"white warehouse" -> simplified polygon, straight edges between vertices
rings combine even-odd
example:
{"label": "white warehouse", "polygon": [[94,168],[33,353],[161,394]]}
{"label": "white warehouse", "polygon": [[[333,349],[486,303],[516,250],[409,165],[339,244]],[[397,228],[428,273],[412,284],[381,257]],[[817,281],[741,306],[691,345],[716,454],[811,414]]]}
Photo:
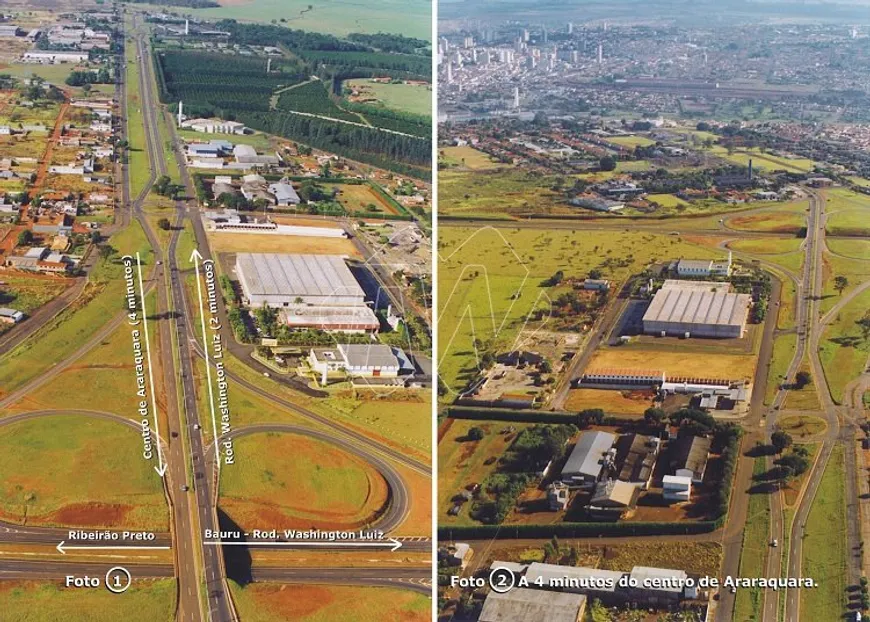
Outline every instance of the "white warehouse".
{"label": "white warehouse", "polygon": [[681,281],[671,281],[670,286],[660,289],[655,295],[642,320],[644,333],[663,336],[668,335],[685,337],[740,338],[744,335],[752,296],[746,294],[735,294],[715,288],[700,288],[694,283],[687,283],[685,287],[680,285]]}

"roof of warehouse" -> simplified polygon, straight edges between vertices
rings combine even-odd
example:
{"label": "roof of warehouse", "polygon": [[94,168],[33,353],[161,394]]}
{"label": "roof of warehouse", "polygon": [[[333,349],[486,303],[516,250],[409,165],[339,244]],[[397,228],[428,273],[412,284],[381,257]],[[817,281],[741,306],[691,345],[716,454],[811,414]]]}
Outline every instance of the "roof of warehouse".
{"label": "roof of warehouse", "polygon": [[250,295],[347,296],[357,296],[362,299],[365,295],[363,290],[340,255],[264,254],[240,253],[237,257],[237,265],[243,273]]}
{"label": "roof of warehouse", "polygon": [[582,595],[524,588],[515,588],[506,593],[489,592],[479,619],[483,622],[525,622],[535,620],[547,620],[547,622],[576,622],[581,611],[585,606],[586,597]]}
{"label": "roof of warehouse", "polygon": [[643,322],[666,322],[713,325],[734,325],[739,326],[743,324],[751,299],[748,294],[734,294],[721,291],[712,292],[689,287],[670,287],[662,289],[657,292],[643,317]]}
{"label": "roof of warehouse", "polygon": [[596,477],[600,474],[603,464],[604,455],[612,448],[616,440],[616,435],[600,431],[588,431],[583,433],[575,445],[562,471],[563,474],[579,473],[585,475]]}

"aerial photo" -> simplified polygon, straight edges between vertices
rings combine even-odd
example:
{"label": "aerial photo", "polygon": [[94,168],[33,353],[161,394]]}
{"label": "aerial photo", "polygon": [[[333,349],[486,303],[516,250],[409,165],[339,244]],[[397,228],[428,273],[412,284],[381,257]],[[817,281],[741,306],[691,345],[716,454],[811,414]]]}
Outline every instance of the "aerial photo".
{"label": "aerial photo", "polygon": [[863,546],[870,533],[870,160],[870,15],[864,2],[548,2],[475,0],[440,2],[436,48],[438,95],[437,363],[439,372],[437,438],[438,614],[441,621],[673,622],[678,621],[754,622],[862,620],[870,607],[870,552]]}
{"label": "aerial photo", "polygon": [[389,0],[373,6],[318,0],[152,0],[3,0],[0,11],[0,620],[42,622],[343,622],[432,620],[432,251],[432,11],[429,0]]}

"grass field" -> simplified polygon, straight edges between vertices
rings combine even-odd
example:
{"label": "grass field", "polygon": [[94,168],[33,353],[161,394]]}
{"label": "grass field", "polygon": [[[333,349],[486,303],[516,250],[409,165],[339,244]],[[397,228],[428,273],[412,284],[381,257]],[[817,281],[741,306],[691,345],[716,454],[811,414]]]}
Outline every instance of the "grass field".
{"label": "grass field", "polygon": [[780,386],[785,380],[785,376],[792,360],[795,355],[797,344],[797,335],[793,333],[782,334],[775,337],[773,350],[768,371],[768,376],[764,401],[766,405],[771,404]]}
{"label": "grass field", "polygon": [[332,399],[328,401],[329,407],[343,418],[356,425],[379,431],[389,437],[403,440],[406,446],[415,450],[422,457],[429,457],[431,453],[432,436],[431,429],[431,397],[429,392],[422,392],[416,399],[405,401],[391,400],[389,394],[384,395],[383,399]]}
{"label": "grass field", "polygon": [[154,461],[144,461],[141,435],[134,430],[118,423],[78,415],[60,414],[16,423],[0,429],[0,445],[7,448],[0,456],[0,506],[3,518],[17,522],[66,526],[116,527],[168,530],[168,518],[161,481],[153,469]]}
{"label": "grass field", "polygon": [[221,478],[221,508],[240,525],[249,528],[296,528],[343,529],[365,525],[387,501],[388,488],[382,477],[367,463],[334,445],[299,435],[266,433],[239,438],[235,442],[236,464],[224,466]]}
{"label": "grass field", "polygon": [[152,254],[140,225],[136,222],[112,237],[110,243],[119,253],[108,260],[99,260],[92,272],[83,296],[24,343],[0,359],[0,396],[19,387],[67,356],[99,330],[108,319],[121,312],[124,291],[123,266],[118,257],[139,252],[145,265],[152,263]]}
{"label": "grass field", "polygon": [[647,146],[654,145],[655,141],[646,137],[635,135],[630,135],[628,136],[609,136],[604,139],[608,142],[617,145],[625,147]]}
{"label": "grass field", "polygon": [[477,374],[477,360],[473,346],[473,338],[490,343],[492,351],[501,351],[510,347],[531,312],[539,308],[548,312],[550,308],[549,289],[540,284],[561,269],[566,277],[585,277],[592,268],[600,269],[604,278],[614,281],[613,289],[618,289],[627,277],[642,271],[650,263],[679,257],[706,258],[722,257],[723,251],[699,247],[674,236],[625,231],[591,232],[582,230],[540,231],[524,229],[510,229],[443,227],[439,233],[439,293],[441,325],[439,339],[440,373],[447,386],[460,389]]}
{"label": "grass field", "polygon": [[147,151],[146,134],[140,89],[140,74],[139,65],[136,61],[136,45],[129,39],[126,45],[127,78],[126,83],[127,107],[128,115],[127,119],[128,165],[130,184],[130,195],[134,200],[145,187],[151,174],[151,169]]}
{"label": "grass field", "polygon": [[807,520],[802,550],[802,576],[813,577],[817,584],[817,588],[801,590],[801,619],[812,620],[838,619],[845,610],[847,579],[846,558],[850,553],[846,548],[847,535],[846,516],[844,447],[836,446],[832,452]]}
{"label": "grass field", "polygon": [[431,600],[423,595],[406,590],[376,587],[361,587],[318,585],[284,585],[264,583],[251,584],[243,588],[231,581],[230,588],[241,619],[250,622],[380,622],[384,620],[408,622],[425,622],[431,619]]}
{"label": "grass field", "polygon": [[444,147],[439,149],[439,162],[452,166],[465,168],[473,170],[481,170],[498,168],[503,165],[493,160],[489,155],[470,146],[452,146],[450,147]]}
{"label": "grass field", "polygon": [[693,574],[716,576],[720,565],[722,553],[721,545],[717,542],[686,542],[677,547],[661,546],[649,543],[636,542],[607,546],[607,553],[598,566],[603,569],[630,572],[634,566],[642,566],[662,568],[679,568]]}
{"label": "grass field", "polygon": [[790,415],[777,420],[777,426],[782,430],[794,437],[800,439],[822,433],[828,427],[823,419],[817,417],[801,415]]}
{"label": "grass field", "polygon": [[665,370],[670,377],[697,377],[699,373],[709,378],[722,378],[736,380],[753,377],[756,361],[755,356],[751,354],[741,355],[720,353],[712,358],[708,352],[693,352],[677,350],[661,350],[627,347],[612,347],[598,350],[590,362],[588,370],[607,368],[619,368]]}
{"label": "grass field", "polygon": [[359,89],[365,97],[375,99],[386,108],[423,116],[432,116],[432,89],[430,85],[410,84],[403,83],[397,84],[385,84],[364,79],[346,81],[347,86]]}
{"label": "grass field", "polygon": [[[339,254],[359,258],[359,253],[352,241],[342,238],[321,238],[305,236],[289,236],[226,232],[208,233],[209,242],[213,251],[219,253],[230,253],[249,252],[255,247],[257,252],[267,253]],[[183,259],[185,266],[189,261],[190,251]]]}
{"label": "grass field", "polygon": [[[740,577],[757,577],[764,576],[767,554],[769,550],[770,508],[768,493],[756,493],[750,495],[748,512],[743,534],[743,540],[739,568]],[[738,589],[735,600],[733,619],[736,622],[759,619],[763,592],[760,588]],[[754,475],[762,474],[767,470],[765,458],[760,457],[754,459],[753,470]]]}
{"label": "grass field", "polygon": [[21,622],[69,622],[86,619],[90,622],[116,622],[121,619],[127,622],[170,622],[175,619],[176,583],[175,579],[143,580],[134,578],[133,584],[121,597],[103,589],[68,589],[57,583],[10,581],[0,582],[0,599],[3,603],[3,617]]}
{"label": "grass field", "polygon": [[0,293],[0,306],[11,307],[28,314],[47,303],[65,291],[73,282],[72,280],[31,276],[11,272],[3,274],[0,280],[3,284]]}
{"label": "grass field", "polygon": [[856,323],[870,308],[870,290],[866,290],[845,306],[824,333],[820,342],[820,357],[826,376],[827,383],[833,399],[838,403],[842,403],[844,387],[852,380],[861,374],[870,352],[870,341],[863,338],[860,328]]}
{"label": "grass field", "polygon": [[685,207],[689,205],[687,202],[672,194],[651,194],[647,197],[649,201],[657,203],[664,208],[677,209]]}
{"label": "grass field", "polygon": [[[443,526],[460,525],[474,525],[478,523],[470,518],[468,512],[468,505],[456,516],[450,516],[445,513],[452,505],[451,499],[470,484],[483,482],[497,467],[496,463],[484,464],[491,459],[501,457],[514,439],[514,435],[505,435],[498,433],[504,428],[511,425],[519,432],[528,427],[527,424],[510,424],[504,422],[490,421],[485,422],[457,419],[448,421],[451,425],[438,444],[438,523]],[[481,441],[464,441],[471,427],[478,427],[486,433]]]}
{"label": "grass field", "polygon": [[[373,211],[381,212],[387,214],[397,214],[396,209],[371,187],[366,185],[342,184],[328,185],[338,190],[336,198],[339,203],[351,214],[360,212],[361,213]],[[373,210],[371,206],[375,206]]]}
{"label": "grass field", "polygon": [[[839,302],[841,296],[847,295],[859,284],[870,279],[870,258],[861,260],[848,258],[826,252],[823,256],[823,296],[819,305],[820,311],[824,315]],[[845,290],[841,293],[835,289],[835,276],[845,276],[848,280],[848,284]]]}
{"label": "grass field", "polygon": [[826,224],[826,229],[829,234],[834,235],[870,236],[870,196],[848,190],[844,188],[833,188],[825,191],[827,199],[826,208],[827,217]]}
{"label": "grass field", "polygon": [[751,238],[732,241],[728,246],[735,251],[749,254],[782,267],[795,274],[799,274],[801,270],[805,256],[801,248],[803,240],[796,238]]}
{"label": "grass field", "polygon": [[754,168],[764,171],[784,170],[796,173],[805,173],[814,169],[815,163],[811,160],[804,158],[788,158],[767,154],[762,154],[759,150],[736,151],[729,155],[725,147],[714,146],[711,151],[723,159],[739,166],[748,166],[750,159]]}
{"label": "grass field", "polygon": [[[806,224],[806,218],[804,214],[790,209],[779,209],[744,215],[736,215],[726,220],[727,227],[742,231],[783,233],[798,233]],[[806,204],[798,203],[796,204],[807,208]]]}
{"label": "grass field", "polygon": [[284,19],[288,28],[327,33],[343,36],[352,33],[369,33],[388,32],[427,40],[431,39],[432,4],[423,0],[402,1],[396,0],[387,0],[367,9],[363,12],[347,5],[311,0],[222,0],[220,8],[198,9],[195,14],[199,17],[267,22]]}
{"label": "grass field", "polygon": [[563,194],[551,190],[553,178],[533,176],[513,168],[498,168],[491,170],[463,171],[459,170],[443,170],[439,172],[439,214],[468,216],[485,214],[489,217],[508,217],[524,213],[546,213],[557,211],[568,213],[576,213],[579,208],[571,208],[566,202]]}
{"label": "grass field", "polygon": [[591,389],[571,389],[564,406],[565,410],[578,412],[589,408],[603,408],[605,412],[613,414],[634,415],[641,416],[645,410],[653,405],[652,394],[640,392],[636,393]]}
{"label": "grass field", "polygon": [[841,255],[848,258],[866,261],[870,261],[870,240],[846,238],[826,238],[826,243],[830,252],[834,254]]}
{"label": "grass field", "polygon": [[[819,396],[815,383],[811,383],[800,390],[792,390],[788,392],[783,408],[810,411],[818,410],[820,406]],[[805,356],[799,371],[811,372],[808,359]]]}

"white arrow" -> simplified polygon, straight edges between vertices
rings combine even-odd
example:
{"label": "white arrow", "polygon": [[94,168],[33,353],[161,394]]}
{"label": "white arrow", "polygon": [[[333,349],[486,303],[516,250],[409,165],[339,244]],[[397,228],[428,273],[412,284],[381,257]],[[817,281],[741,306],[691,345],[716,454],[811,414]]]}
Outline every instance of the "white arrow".
{"label": "white arrow", "polygon": [[151,355],[146,305],[141,266],[140,253],[136,254],[142,313],[150,384],[152,408],[154,423],[154,429],[157,439],[157,450],[159,467],[153,467],[162,479],[166,472],[167,466],[164,462],[160,442],[159,423],[157,409],[156,391],[154,387],[153,370]]}
{"label": "white arrow", "polygon": [[169,550],[171,546],[100,546],[78,545],[65,545],[65,541],[61,541],[56,547],[56,550],[62,554],[66,555],[66,550]]}
{"label": "white arrow", "polygon": [[404,545],[399,541],[394,538],[390,538],[387,542],[339,542],[307,541],[282,542],[266,541],[261,542],[255,541],[248,542],[234,541],[204,541],[202,544],[218,546],[258,546],[313,547],[385,547],[394,552]]}
{"label": "white arrow", "polygon": [[[205,314],[200,275],[199,262],[203,257],[195,247],[190,256],[190,260],[194,262],[199,305],[204,354],[206,366],[210,410],[213,424],[213,438],[217,445],[218,435],[211,374],[211,366],[209,356],[208,341],[205,320]],[[220,473],[221,465],[220,457],[216,450],[215,455],[218,471],[218,478]]]}

